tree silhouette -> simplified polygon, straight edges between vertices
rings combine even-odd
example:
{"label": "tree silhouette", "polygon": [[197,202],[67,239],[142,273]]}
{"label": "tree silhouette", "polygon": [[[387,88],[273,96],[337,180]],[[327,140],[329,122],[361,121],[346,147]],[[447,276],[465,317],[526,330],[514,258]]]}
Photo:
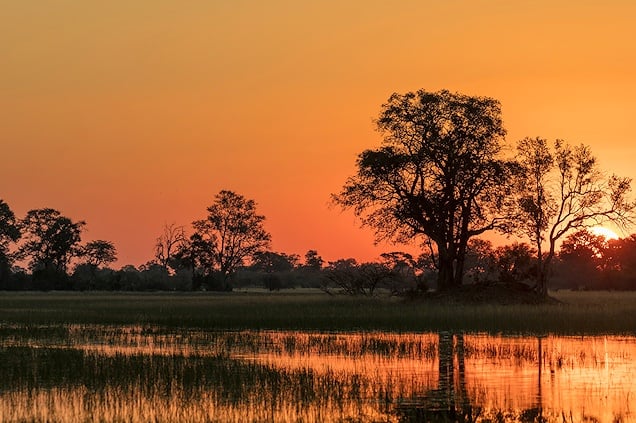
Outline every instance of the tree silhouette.
{"label": "tree silhouette", "polygon": [[268,273],[281,272],[290,271],[295,268],[299,258],[297,255],[273,252],[271,251],[260,251],[254,254],[253,259],[252,269]]}
{"label": "tree silhouette", "polygon": [[[581,145],[573,147],[561,140],[556,140],[552,150],[546,139],[537,137],[520,140],[517,145],[517,161],[520,169],[517,175],[517,200],[511,222],[515,225],[518,232],[525,235],[536,245],[538,262],[536,276],[536,290],[543,295],[547,295],[547,283],[550,266],[555,255],[557,241],[570,232],[611,221],[621,226],[627,226],[632,222],[634,209],[636,205],[628,200],[631,183],[630,179],[615,176],[605,177],[599,169],[596,159],[587,146]],[[547,253],[543,248],[547,241]]]}
{"label": "tree silhouette", "polygon": [[116,248],[112,242],[103,240],[95,240],[89,242],[80,249],[79,255],[84,259],[85,263],[95,267],[96,268],[103,265],[107,265],[116,261],[117,257]]}
{"label": "tree silhouette", "polygon": [[155,245],[155,257],[159,264],[165,268],[173,265],[172,261],[177,251],[181,249],[181,245],[186,242],[186,237],[184,228],[182,226],[178,226],[174,223],[164,225],[162,234],[157,239]]}
{"label": "tree silhouette", "polygon": [[74,222],[67,217],[61,215],[59,211],[49,208],[30,210],[20,223],[24,232],[25,242],[21,247],[19,253],[21,257],[30,257],[30,269],[37,269],[54,270],[65,273],[71,258],[78,255],[82,229],[86,222]]}
{"label": "tree silhouette", "polygon": [[0,199],[0,287],[5,287],[10,275],[10,269],[13,259],[9,251],[9,246],[12,242],[16,242],[21,236],[21,232],[19,226],[19,222],[16,220],[15,215],[7,203]]}
{"label": "tree silhouette", "polygon": [[357,174],[347,180],[341,192],[333,197],[335,202],[345,208],[352,209],[361,218],[364,225],[374,228],[378,240],[387,239],[407,243],[420,235],[430,239],[435,245],[439,289],[448,289],[462,284],[467,244],[470,238],[495,228],[502,222],[497,213],[506,197],[509,166],[497,159],[505,132],[501,121],[499,101],[485,97],[473,97],[446,91],[430,92],[420,91],[403,94],[393,94],[384,106],[376,123],[384,138],[382,147],[362,152],[357,159]]}
{"label": "tree silhouette", "polygon": [[631,236],[616,240],[609,240],[603,254],[603,259],[605,278],[605,287],[617,289],[636,289],[636,234],[632,234]]}
{"label": "tree silhouette", "polygon": [[308,250],[304,257],[304,268],[316,271],[318,271],[322,269],[324,262],[323,258],[318,254],[317,250]]}
{"label": "tree silhouette", "polygon": [[262,227],[265,217],[256,213],[256,203],[252,200],[247,200],[243,196],[230,191],[224,190],[215,196],[215,202],[207,208],[208,215],[206,219],[195,221],[193,225],[200,239],[209,246],[212,259],[216,271],[220,272],[223,277],[226,288],[229,288],[229,279],[239,265],[248,257],[252,257],[258,252],[266,250],[270,246],[271,235]]}

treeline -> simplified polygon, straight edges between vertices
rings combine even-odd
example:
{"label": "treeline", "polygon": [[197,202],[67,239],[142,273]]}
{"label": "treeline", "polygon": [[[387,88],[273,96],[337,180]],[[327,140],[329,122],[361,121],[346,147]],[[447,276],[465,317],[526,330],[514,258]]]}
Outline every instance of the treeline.
{"label": "treeline", "polygon": [[[96,240],[85,243],[81,242],[81,233],[85,225],[83,221],[73,221],[56,210],[51,208],[35,209],[28,211],[22,219],[17,219],[7,203],[0,199],[0,289],[11,290],[28,290],[73,289],[73,282],[69,273],[73,268],[80,271],[84,268],[90,268],[96,272],[101,267],[117,261],[116,250],[112,242],[103,240]],[[15,264],[25,262],[26,269]]]}
{"label": "treeline", "polygon": [[[402,252],[384,253],[377,262],[360,263],[351,258],[326,263],[316,250],[308,250],[304,256],[269,251],[270,235],[263,228],[264,217],[257,214],[254,202],[230,191],[220,191],[205,220],[193,221],[189,237],[185,226],[165,225],[156,242],[153,259],[138,267],[128,265],[116,270],[109,267],[117,258],[116,249],[112,242],[101,240],[82,242],[81,234],[86,222],[75,221],[50,208],[32,210],[19,220],[4,201],[0,200],[0,290],[55,290],[182,291],[205,290],[227,291],[236,288],[258,287],[273,290],[296,288],[318,288],[330,294],[373,295],[379,293],[400,295],[437,289],[437,270],[434,254],[423,254],[418,257]],[[584,229],[572,233],[564,239],[551,272],[550,288],[636,290],[636,235],[613,241]],[[495,247],[490,241],[476,238],[469,241],[465,264],[465,284],[533,284],[536,279],[538,261],[537,250],[525,242]]]}
{"label": "treeline", "polygon": [[224,291],[246,287],[260,287],[272,290],[301,287],[320,288],[327,292],[343,291],[350,294],[373,294],[378,289],[388,289],[394,293],[417,288],[417,276],[409,255],[385,254],[381,263],[357,263],[353,258],[326,263],[316,250],[309,250],[302,259],[297,255],[270,251],[271,236],[263,226],[265,217],[256,213],[256,203],[233,192],[224,190],[217,194],[206,218],[193,222],[190,229],[174,224],[166,225],[156,241],[153,259],[138,267],[127,265],[118,270],[108,267],[118,259],[114,243],[104,240],[83,242],[81,236],[86,223],[82,221],[74,221],[52,208],[30,210],[23,218],[17,218],[6,202],[0,199],[0,290],[107,290],[140,291],[162,290],[177,291],[207,290]]}
{"label": "treeline", "polygon": [[[553,289],[594,290],[636,290],[636,235],[618,239],[608,239],[601,235],[597,235],[586,229],[581,229],[566,237],[560,247],[553,266],[551,267],[548,288]],[[489,241],[478,239],[469,241],[467,257],[466,283],[524,283],[531,287],[536,279],[538,262],[537,250],[526,243],[517,243],[496,247]]]}
{"label": "treeline", "polygon": [[97,290],[142,291],[164,290],[175,291],[209,290],[224,291],[247,287],[260,287],[272,290],[301,287],[320,288],[327,292],[345,292],[351,294],[373,294],[379,289],[388,289],[394,293],[416,289],[418,276],[409,255],[394,253],[384,255],[381,263],[357,263],[353,258],[326,263],[316,250],[309,250],[302,259],[297,255],[269,251],[271,235],[263,228],[264,216],[256,214],[255,202],[230,191],[221,191],[208,209],[208,218],[193,222],[190,236],[186,236],[186,228],[174,224],[165,226],[156,241],[153,259],[138,267],[127,265],[118,270],[108,267],[118,259],[114,243],[104,240],[82,242],[81,235],[86,223],[82,221],[75,221],[50,208],[30,210],[23,218],[17,218],[6,202],[0,199],[0,290]]}

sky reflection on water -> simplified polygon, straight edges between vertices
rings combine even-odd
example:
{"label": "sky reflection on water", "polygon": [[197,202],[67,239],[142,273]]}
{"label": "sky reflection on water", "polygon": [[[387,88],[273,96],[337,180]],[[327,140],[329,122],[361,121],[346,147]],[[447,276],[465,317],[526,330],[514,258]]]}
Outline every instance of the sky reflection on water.
{"label": "sky reflection on water", "polygon": [[635,422],[636,337],[621,336],[577,337],[520,337],[441,333],[416,334],[370,333],[240,332],[173,331],[150,327],[75,326],[50,328],[0,327],[4,336],[0,345],[0,421],[84,421],[107,420],[147,421],[341,421],[485,421]]}

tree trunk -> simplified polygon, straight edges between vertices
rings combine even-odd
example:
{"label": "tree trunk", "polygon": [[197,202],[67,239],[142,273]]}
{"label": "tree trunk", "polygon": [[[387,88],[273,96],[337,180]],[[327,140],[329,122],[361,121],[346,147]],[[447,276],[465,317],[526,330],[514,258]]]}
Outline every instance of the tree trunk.
{"label": "tree trunk", "polygon": [[438,276],[437,281],[437,289],[440,291],[446,291],[450,290],[455,287],[455,278],[452,258],[446,253],[442,254],[440,253],[438,258],[439,262]]}
{"label": "tree trunk", "polygon": [[547,298],[548,294],[547,283],[549,275],[550,270],[551,262],[555,255],[556,239],[550,239],[550,246],[549,251],[546,256],[546,257],[539,261],[538,266],[538,277],[536,289],[537,293]]}
{"label": "tree trunk", "polygon": [[536,287],[536,292],[542,296],[547,298],[547,273],[544,268],[540,272]]}

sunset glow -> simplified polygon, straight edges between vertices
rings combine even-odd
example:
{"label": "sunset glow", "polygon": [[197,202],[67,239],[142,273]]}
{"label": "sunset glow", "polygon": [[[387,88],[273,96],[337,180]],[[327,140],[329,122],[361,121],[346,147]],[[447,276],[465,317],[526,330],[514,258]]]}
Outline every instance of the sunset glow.
{"label": "sunset glow", "polygon": [[607,240],[614,240],[619,239],[619,237],[617,233],[610,229],[605,227],[600,226],[596,226],[590,229],[590,231],[595,235],[604,237]]}
{"label": "sunset glow", "polygon": [[589,144],[604,170],[633,178],[636,151],[631,124],[636,113],[636,3],[623,0],[603,2],[448,2],[426,1],[380,2],[327,0],[319,2],[258,1],[158,2],[149,0],[100,2],[43,0],[5,2],[0,8],[0,39],[4,40],[0,62],[0,141],[3,163],[0,167],[0,196],[21,218],[30,209],[50,207],[87,224],[83,240],[106,239],[116,244],[119,258],[116,267],[152,260],[154,243],[164,224],[185,225],[203,217],[215,194],[227,188],[256,201],[272,239],[272,250],[301,255],[315,248],[327,261],[348,257],[372,261],[385,251],[404,250],[405,246],[374,245],[371,231],[359,228],[359,220],[331,205],[330,198],[355,171],[356,156],[365,149],[377,147],[381,140],[372,123],[392,92],[442,89],[499,99],[509,144],[529,135]]}

